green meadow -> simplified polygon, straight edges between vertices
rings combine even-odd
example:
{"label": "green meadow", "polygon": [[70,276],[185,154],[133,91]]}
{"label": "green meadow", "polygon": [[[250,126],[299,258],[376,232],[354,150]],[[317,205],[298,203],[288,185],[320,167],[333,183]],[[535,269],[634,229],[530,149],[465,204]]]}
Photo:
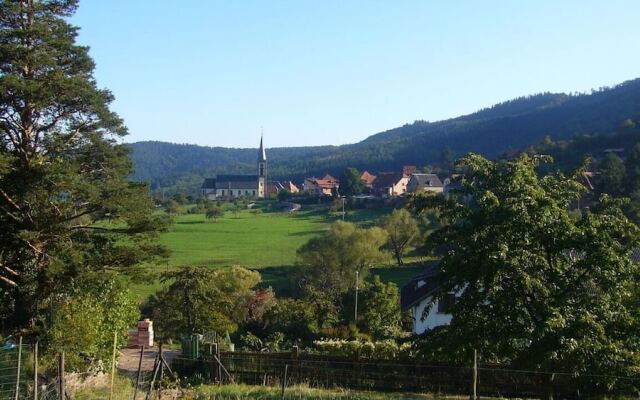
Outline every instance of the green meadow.
{"label": "green meadow", "polygon": [[[166,263],[149,267],[155,273],[184,266],[205,266],[213,268],[224,268],[236,265],[260,271],[265,285],[272,286],[277,291],[286,294],[289,283],[289,272],[296,262],[296,250],[310,239],[323,233],[334,222],[341,218],[340,214],[328,212],[326,206],[306,206],[301,210],[292,214],[270,210],[272,202],[258,202],[257,207],[258,212],[244,209],[238,212],[228,211],[216,221],[207,219],[204,214],[182,214],[174,217],[174,224],[169,231],[161,235],[160,241],[172,252]],[[388,263],[375,268],[372,274],[379,274],[384,281],[393,281],[400,286],[420,271],[421,267],[407,267],[399,268],[393,265],[391,258]],[[382,208],[347,211],[345,219],[361,226],[371,226],[380,222],[391,210]],[[156,281],[143,284],[132,284],[132,289],[137,298],[143,300],[160,288],[160,282]],[[184,213],[190,207],[183,207]],[[419,260],[412,258],[414,262]]]}

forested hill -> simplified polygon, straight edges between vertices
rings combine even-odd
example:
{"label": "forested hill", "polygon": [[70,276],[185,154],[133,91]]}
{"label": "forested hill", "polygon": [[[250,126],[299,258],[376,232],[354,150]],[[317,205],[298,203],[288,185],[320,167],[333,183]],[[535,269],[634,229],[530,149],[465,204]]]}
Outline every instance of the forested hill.
{"label": "forested hill", "polygon": [[[588,94],[546,93],[514,99],[468,115],[436,122],[419,121],[376,134],[356,144],[337,146],[268,148],[271,177],[300,179],[306,175],[319,175],[325,172],[338,173],[347,166],[376,171],[397,169],[404,164],[414,164],[419,166],[438,164],[443,150],[448,147],[457,156],[472,151],[494,157],[510,149],[521,149],[541,141],[548,134],[555,140],[578,135],[608,133],[616,130],[625,119],[640,117],[640,78],[610,88],[601,89]],[[238,149],[152,142],[140,142],[131,144],[136,171],[134,178],[152,182],[154,187],[179,185],[181,190],[194,191],[204,175],[209,176],[219,173],[249,173],[255,170],[256,149]]]}

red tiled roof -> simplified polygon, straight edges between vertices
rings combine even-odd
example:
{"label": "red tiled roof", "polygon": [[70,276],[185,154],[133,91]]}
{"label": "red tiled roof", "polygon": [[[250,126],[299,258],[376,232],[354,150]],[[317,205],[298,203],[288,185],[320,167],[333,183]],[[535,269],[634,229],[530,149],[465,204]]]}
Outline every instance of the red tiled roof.
{"label": "red tiled roof", "polygon": [[412,165],[405,165],[407,166],[403,166],[403,168],[402,173],[406,176],[410,176],[416,172],[416,166]]}
{"label": "red tiled roof", "polygon": [[329,174],[326,174],[321,180],[327,181],[338,182],[338,180]]}
{"label": "red tiled roof", "polygon": [[366,186],[367,185],[372,185],[376,179],[376,176],[371,174],[367,171],[364,171],[361,176],[360,178]]}

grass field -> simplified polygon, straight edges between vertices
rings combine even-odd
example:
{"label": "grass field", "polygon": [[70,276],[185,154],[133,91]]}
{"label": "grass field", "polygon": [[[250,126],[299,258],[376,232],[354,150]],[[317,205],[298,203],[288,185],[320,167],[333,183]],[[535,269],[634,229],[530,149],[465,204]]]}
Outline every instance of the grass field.
{"label": "grass field", "polygon": [[[300,211],[293,214],[270,211],[270,202],[259,202],[258,206],[259,212],[255,214],[246,209],[236,213],[229,211],[217,221],[207,220],[204,214],[185,214],[176,216],[174,226],[160,237],[161,243],[170,249],[171,255],[165,264],[150,266],[156,272],[191,265],[206,266],[214,268],[221,268],[237,265],[252,269],[258,269],[262,273],[264,283],[273,287],[278,291],[286,293],[289,269],[295,264],[297,249],[309,240],[327,230],[330,224],[341,218],[340,214],[331,214],[326,211],[326,207],[318,206],[305,207]],[[420,271],[421,267],[393,267],[390,259],[388,264],[375,269],[372,273],[380,275],[383,281],[391,281],[401,285]],[[348,212],[345,219],[363,226],[372,226],[391,211],[387,209],[364,209]],[[135,294],[142,301],[159,288],[159,282],[155,281],[147,284],[131,284]]]}

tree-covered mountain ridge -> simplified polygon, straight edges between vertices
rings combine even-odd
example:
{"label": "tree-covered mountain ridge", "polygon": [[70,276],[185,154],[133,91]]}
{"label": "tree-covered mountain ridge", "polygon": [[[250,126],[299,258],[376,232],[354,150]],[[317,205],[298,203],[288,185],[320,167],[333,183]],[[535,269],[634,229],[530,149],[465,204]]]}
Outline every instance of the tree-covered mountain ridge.
{"label": "tree-covered mountain ridge", "polygon": [[[625,119],[640,117],[640,79],[634,79],[615,86],[602,88],[586,93],[544,93],[512,99],[467,115],[435,122],[417,121],[373,135],[358,143],[338,146],[324,146],[268,148],[270,177],[276,179],[287,178],[299,180],[306,176],[320,175],[326,172],[337,173],[348,166],[375,171],[398,170],[404,163],[421,166],[438,164],[444,149],[451,149],[456,157],[471,151],[493,158],[511,149],[521,149],[540,142],[548,135],[557,140],[582,135],[596,135],[614,132]],[[212,147],[151,141],[130,143],[135,169],[134,179],[149,181],[154,188],[179,186],[181,190],[194,191],[203,177],[223,173],[252,173],[255,169],[256,149]]]}

